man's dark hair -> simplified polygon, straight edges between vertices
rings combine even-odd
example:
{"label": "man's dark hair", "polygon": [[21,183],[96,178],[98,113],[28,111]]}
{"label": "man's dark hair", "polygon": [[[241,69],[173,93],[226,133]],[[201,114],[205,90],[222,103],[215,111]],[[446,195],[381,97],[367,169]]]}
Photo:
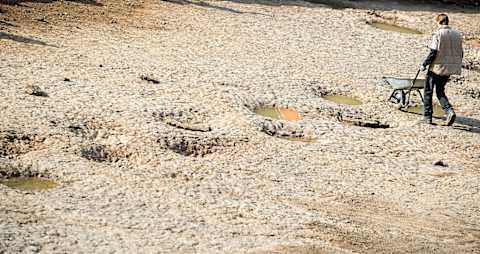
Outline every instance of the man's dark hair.
{"label": "man's dark hair", "polygon": [[445,14],[440,14],[436,17],[436,21],[441,25],[448,25],[449,23],[449,19],[447,15]]}

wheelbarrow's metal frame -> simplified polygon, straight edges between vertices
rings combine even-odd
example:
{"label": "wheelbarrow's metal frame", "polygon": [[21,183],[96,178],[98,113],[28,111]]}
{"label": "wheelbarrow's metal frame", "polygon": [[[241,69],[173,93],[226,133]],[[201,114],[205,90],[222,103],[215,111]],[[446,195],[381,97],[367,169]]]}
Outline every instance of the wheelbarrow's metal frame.
{"label": "wheelbarrow's metal frame", "polygon": [[[407,87],[394,88],[393,92],[392,93],[388,99],[388,101],[395,103],[399,103],[402,109],[403,108],[407,108],[409,105],[412,91],[416,91],[419,95],[423,103],[424,99],[420,89],[421,91],[424,87],[415,86],[415,84],[421,71],[420,68],[416,73],[415,77],[409,86]],[[393,87],[394,86],[387,81],[390,77],[383,77],[384,81]],[[400,94],[400,98],[397,97],[397,94]],[[399,79],[397,78],[391,78],[394,79]]]}

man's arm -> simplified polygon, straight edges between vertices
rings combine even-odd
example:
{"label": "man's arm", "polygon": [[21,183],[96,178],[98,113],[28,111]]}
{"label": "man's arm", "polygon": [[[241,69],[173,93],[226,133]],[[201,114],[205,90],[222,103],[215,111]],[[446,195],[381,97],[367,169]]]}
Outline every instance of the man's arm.
{"label": "man's arm", "polygon": [[435,35],[434,33],[430,47],[430,51],[428,55],[425,59],[421,65],[423,68],[421,69],[425,70],[428,65],[432,64],[435,59],[436,55],[437,56],[439,45],[439,39],[436,33]]}
{"label": "man's arm", "polygon": [[424,61],[423,60],[422,66],[426,68],[426,66],[430,65],[434,61],[436,56],[438,52],[438,50],[434,49],[430,49],[430,51],[428,55]]}

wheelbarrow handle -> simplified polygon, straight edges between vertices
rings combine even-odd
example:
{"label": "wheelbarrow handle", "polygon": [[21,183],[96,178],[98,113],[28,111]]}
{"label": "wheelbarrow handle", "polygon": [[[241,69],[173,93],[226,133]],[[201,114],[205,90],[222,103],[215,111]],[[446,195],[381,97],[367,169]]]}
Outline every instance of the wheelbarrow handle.
{"label": "wheelbarrow handle", "polygon": [[413,78],[412,86],[412,88],[415,83],[421,71],[421,69],[418,69],[418,70],[414,79]]}
{"label": "wheelbarrow handle", "polygon": [[416,81],[417,80],[419,75],[421,71],[421,69],[418,69],[418,70],[415,76],[409,89],[409,92],[412,90],[415,85]]}
{"label": "wheelbarrow handle", "polygon": [[421,69],[418,69],[417,73],[416,73],[415,77],[412,82],[412,83],[409,88],[407,93],[406,94],[405,102],[402,104],[404,104],[403,107],[408,107],[408,106],[410,102],[410,94],[412,90],[415,85],[417,79],[421,71]]}

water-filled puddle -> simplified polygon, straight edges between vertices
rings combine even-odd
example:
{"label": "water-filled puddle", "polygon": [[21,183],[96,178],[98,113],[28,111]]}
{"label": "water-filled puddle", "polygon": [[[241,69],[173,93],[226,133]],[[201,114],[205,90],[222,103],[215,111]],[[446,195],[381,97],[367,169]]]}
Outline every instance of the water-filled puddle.
{"label": "water-filled puddle", "polygon": [[353,105],[353,106],[357,105],[361,105],[362,103],[361,101],[351,97],[338,95],[327,95],[322,97],[324,99],[334,102],[338,104],[349,105]]}
{"label": "water-filled puddle", "polygon": [[[407,107],[406,109],[402,109],[402,111],[414,114],[423,115],[424,113],[424,109],[423,105],[419,105],[415,106]],[[444,116],[445,114],[441,106],[436,104],[433,104],[433,116],[439,118],[445,117]]]}
{"label": "water-filled puddle", "polygon": [[392,24],[389,24],[381,22],[373,21],[375,22],[369,22],[368,24],[376,28],[386,31],[402,33],[415,34],[422,34],[422,33],[414,29],[409,28],[396,25]]}
{"label": "water-filled puddle", "polygon": [[37,177],[11,177],[13,178],[3,179],[5,180],[0,180],[0,184],[2,184],[10,188],[14,189],[18,189],[28,191],[35,191],[46,190],[51,189],[56,187],[58,185],[55,182],[50,180]]}
{"label": "water-filled puddle", "polygon": [[300,120],[301,118],[300,114],[295,110],[293,109],[288,108],[272,107],[260,107],[255,109],[255,113],[262,116],[267,117],[274,119],[281,120]]}

